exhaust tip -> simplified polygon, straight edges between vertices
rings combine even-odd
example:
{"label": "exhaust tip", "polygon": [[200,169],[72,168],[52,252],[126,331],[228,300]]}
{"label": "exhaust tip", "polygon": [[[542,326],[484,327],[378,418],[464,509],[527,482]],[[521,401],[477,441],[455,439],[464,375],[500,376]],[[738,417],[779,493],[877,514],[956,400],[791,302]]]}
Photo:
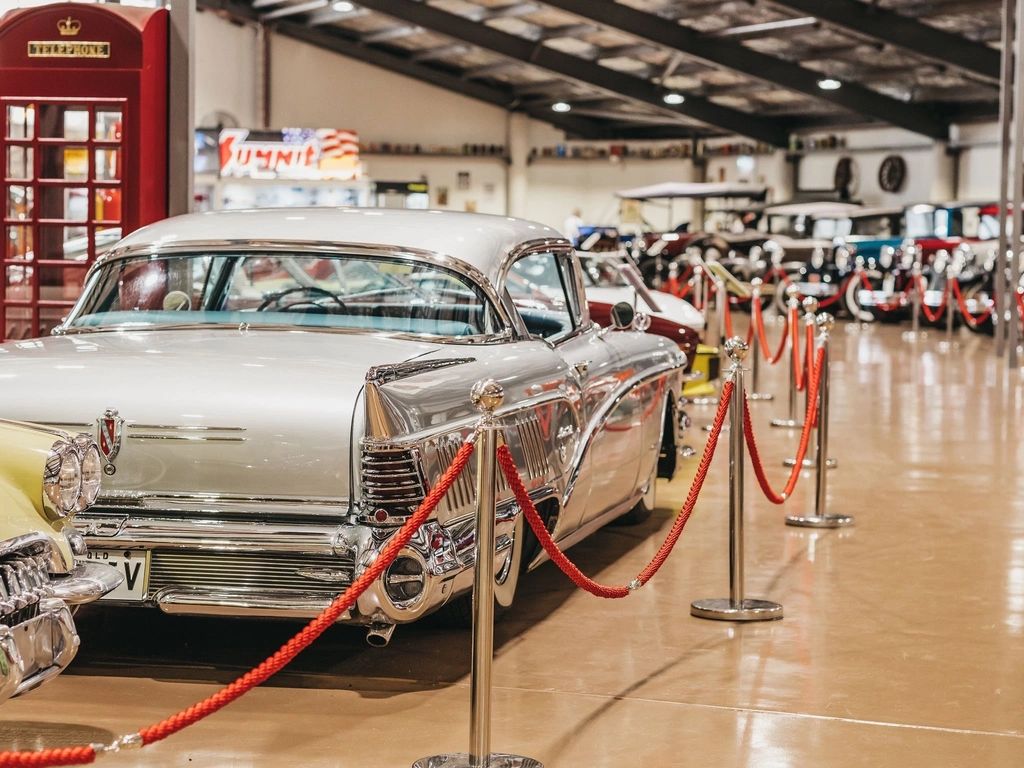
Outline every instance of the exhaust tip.
{"label": "exhaust tip", "polygon": [[382,648],[388,645],[395,628],[395,624],[373,624],[368,628],[366,638],[367,643],[373,647]]}

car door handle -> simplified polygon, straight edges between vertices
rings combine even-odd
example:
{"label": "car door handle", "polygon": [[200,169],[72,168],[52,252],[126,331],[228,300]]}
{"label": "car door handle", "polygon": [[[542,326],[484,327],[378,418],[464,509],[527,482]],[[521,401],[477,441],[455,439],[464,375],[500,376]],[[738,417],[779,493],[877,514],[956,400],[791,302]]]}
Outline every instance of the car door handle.
{"label": "car door handle", "polygon": [[586,375],[589,369],[590,361],[581,361],[574,364],[574,368],[578,376],[582,377]]}

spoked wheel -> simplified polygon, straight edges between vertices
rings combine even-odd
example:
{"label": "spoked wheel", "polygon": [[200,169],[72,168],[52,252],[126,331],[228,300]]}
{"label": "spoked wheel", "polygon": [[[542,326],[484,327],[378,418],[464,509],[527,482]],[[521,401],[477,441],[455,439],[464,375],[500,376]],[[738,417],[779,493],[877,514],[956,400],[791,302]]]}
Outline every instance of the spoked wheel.
{"label": "spoked wheel", "polygon": [[640,263],[639,268],[645,284],[655,290],[662,290],[669,277],[669,271],[672,260],[667,258],[649,257]]}
{"label": "spoked wheel", "polygon": [[787,280],[780,276],[777,282],[772,300],[776,309],[781,314],[785,316],[788,312],[787,300],[788,302],[787,290],[790,284],[794,282],[793,277],[799,277],[798,273],[786,273]]}
{"label": "spoked wheel", "polygon": [[855,276],[848,282],[844,299],[847,311],[855,321],[868,323],[875,321],[875,314],[861,306],[859,298],[860,291],[865,288],[865,279],[870,285],[872,291],[882,290],[884,276],[879,270],[864,270],[862,279]]}

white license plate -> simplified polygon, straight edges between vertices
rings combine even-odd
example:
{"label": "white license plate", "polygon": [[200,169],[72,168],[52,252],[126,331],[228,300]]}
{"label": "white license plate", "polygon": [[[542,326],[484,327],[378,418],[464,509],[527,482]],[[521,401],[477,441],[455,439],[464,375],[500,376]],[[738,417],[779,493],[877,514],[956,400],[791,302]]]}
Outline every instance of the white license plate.
{"label": "white license plate", "polygon": [[120,550],[94,549],[90,548],[85,556],[76,557],[76,561],[80,563],[96,562],[115,568],[125,578],[120,585],[101,599],[127,601],[140,601],[144,599],[147,591],[150,560],[150,552],[146,550]]}

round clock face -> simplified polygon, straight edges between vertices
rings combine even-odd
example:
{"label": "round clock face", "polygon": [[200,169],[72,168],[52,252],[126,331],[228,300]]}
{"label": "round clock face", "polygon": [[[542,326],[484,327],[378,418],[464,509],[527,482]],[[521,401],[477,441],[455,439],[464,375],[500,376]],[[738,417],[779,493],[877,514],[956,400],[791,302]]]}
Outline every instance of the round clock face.
{"label": "round clock face", "polygon": [[906,164],[904,159],[898,155],[890,155],[883,160],[879,170],[879,185],[883,191],[892,193],[899,192],[902,188],[906,178]]}

